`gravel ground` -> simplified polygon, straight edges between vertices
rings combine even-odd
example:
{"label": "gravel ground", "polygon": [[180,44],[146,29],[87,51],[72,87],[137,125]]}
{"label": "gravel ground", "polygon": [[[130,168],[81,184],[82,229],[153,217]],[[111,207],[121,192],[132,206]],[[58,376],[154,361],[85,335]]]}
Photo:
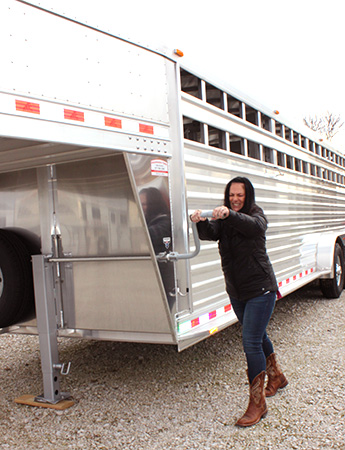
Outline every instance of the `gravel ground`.
{"label": "gravel ground", "polygon": [[63,412],[42,408],[36,408],[16,404],[13,399],[24,394],[42,394],[42,382],[38,338],[33,336],[0,335],[0,353],[2,362],[0,392],[0,449],[55,449],[131,449],[135,450],[244,449],[345,449],[345,377],[344,341],[345,331],[344,293],[339,300],[323,300],[316,282],[283,299],[278,302],[268,330],[290,385],[268,400],[269,414],[254,427],[243,429],[234,426],[236,419],[240,417],[247,405],[248,392],[239,326],[235,325],[181,353],[177,353],[175,347],[166,346],[64,339],[59,342],[60,361],[72,361],[71,375],[62,379],[62,390],[67,390],[73,394],[76,404]]}

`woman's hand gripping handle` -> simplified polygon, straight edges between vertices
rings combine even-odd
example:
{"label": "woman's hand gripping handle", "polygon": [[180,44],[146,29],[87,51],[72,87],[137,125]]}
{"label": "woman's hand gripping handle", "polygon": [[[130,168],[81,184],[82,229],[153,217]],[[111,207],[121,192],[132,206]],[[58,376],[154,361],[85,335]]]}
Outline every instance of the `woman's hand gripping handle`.
{"label": "woman's hand gripping handle", "polygon": [[212,220],[220,219],[224,219],[228,217],[229,215],[229,209],[225,206],[221,206],[211,210],[204,210],[206,211],[198,210],[194,211],[190,216],[191,221],[196,223],[200,221],[205,221],[208,217]]}

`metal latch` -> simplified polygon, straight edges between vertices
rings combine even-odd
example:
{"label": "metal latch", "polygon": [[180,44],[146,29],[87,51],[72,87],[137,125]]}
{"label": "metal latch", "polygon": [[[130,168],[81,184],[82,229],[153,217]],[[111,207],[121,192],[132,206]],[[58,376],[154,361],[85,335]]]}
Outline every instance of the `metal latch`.
{"label": "metal latch", "polygon": [[[193,258],[199,254],[200,250],[200,242],[196,223],[191,222],[192,229],[195,246],[195,250],[192,252],[183,254],[179,254],[178,252],[169,252],[160,253],[156,256],[158,261],[162,262],[175,261],[189,259]],[[201,213],[201,217],[205,217],[208,218],[212,217],[213,212],[212,210],[208,210]]]}

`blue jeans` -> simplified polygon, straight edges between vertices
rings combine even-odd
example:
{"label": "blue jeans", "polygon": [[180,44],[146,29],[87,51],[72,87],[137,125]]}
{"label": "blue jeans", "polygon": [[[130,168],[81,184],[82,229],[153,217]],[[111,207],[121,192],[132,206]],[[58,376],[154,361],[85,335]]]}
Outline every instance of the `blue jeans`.
{"label": "blue jeans", "polygon": [[248,376],[250,384],[257,375],[266,370],[266,358],[274,352],[272,344],[266,333],[266,328],[274,309],[276,298],[276,292],[269,292],[268,294],[253,298],[245,302],[240,301],[234,298],[230,299],[234,311],[239,321],[242,325],[242,332],[243,348],[246,355],[248,370]]}

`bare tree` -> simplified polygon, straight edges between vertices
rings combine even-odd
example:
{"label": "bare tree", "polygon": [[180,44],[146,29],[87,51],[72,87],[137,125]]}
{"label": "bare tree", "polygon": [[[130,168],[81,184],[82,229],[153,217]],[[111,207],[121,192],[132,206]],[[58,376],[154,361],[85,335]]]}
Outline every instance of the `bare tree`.
{"label": "bare tree", "polygon": [[322,116],[315,115],[314,117],[310,116],[307,119],[306,116],[303,120],[306,126],[307,126],[314,131],[318,132],[322,135],[328,140],[331,140],[340,130],[344,123],[341,119],[340,115],[336,115],[332,113],[328,112]]}

